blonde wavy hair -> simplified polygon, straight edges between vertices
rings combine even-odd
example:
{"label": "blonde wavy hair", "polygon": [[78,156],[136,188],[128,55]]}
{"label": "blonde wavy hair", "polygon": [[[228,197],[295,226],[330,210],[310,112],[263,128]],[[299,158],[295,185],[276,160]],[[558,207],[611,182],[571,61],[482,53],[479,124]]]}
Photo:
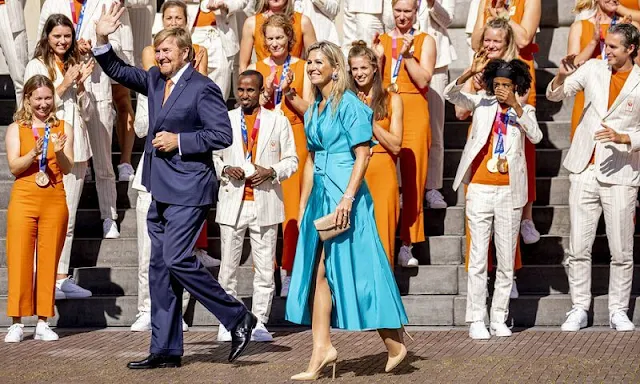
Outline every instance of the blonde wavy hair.
{"label": "blonde wavy hair", "polygon": [[576,0],[575,5],[572,11],[572,12],[577,14],[583,11],[587,10],[591,10],[596,8],[596,0]]}
{"label": "blonde wavy hair", "polygon": [[[51,80],[46,76],[38,74],[28,79],[23,88],[23,99],[20,107],[13,117],[14,121],[21,126],[31,126],[33,123],[33,112],[29,100],[34,91],[42,87],[46,87],[51,91],[54,98],[56,97],[55,88]],[[48,118],[43,122],[56,126],[59,122],[56,116],[56,109],[55,102],[53,102]]]}
{"label": "blonde wavy hair", "polygon": [[[282,12],[285,16],[292,20],[295,12],[294,5],[294,0],[287,0],[287,4],[285,8]],[[260,0],[256,3],[256,7],[255,9],[256,13],[263,13],[269,10],[269,5],[268,0]]]}
{"label": "blonde wavy hair", "polygon": [[[343,95],[350,87],[350,77],[348,72],[344,55],[340,47],[333,43],[326,41],[321,41],[315,43],[309,47],[306,53],[306,57],[309,59],[311,52],[318,50],[325,57],[329,64],[335,71],[335,79],[332,78],[333,82],[333,86],[330,94],[332,111],[335,113]],[[314,86],[312,91],[315,100],[320,95],[320,91],[317,86]]]}
{"label": "blonde wavy hair", "polygon": [[505,32],[505,36],[507,48],[502,58],[503,60],[508,61],[512,60],[518,57],[518,53],[519,51],[516,43],[514,34],[513,30],[509,24],[509,20],[504,18],[497,18],[491,20],[485,24],[482,34],[483,41],[485,33],[489,29],[494,29],[501,30]]}

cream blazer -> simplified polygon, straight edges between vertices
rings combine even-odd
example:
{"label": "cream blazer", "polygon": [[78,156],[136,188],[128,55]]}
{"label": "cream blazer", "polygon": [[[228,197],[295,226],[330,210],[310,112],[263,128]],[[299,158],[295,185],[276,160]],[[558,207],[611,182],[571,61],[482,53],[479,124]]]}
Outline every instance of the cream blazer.
{"label": "cream blazer", "polygon": [[442,68],[451,64],[457,57],[454,47],[449,36],[448,29],[454,19],[455,0],[436,0],[433,7],[428,7],[428,2],[425,0],[421,2],[416,19],[416,28],[426,32],[434,38],[436,44],[437,54],[435,68]]}
{"label": "cream blazer", "polygon": [[9,23],[12,33],[18,33],[24,31],[26,28],[24,13],[24,4],[23,0],[5,0],[5,5],[7,9],[9,19]]}
{"label": "cream blazer", "polygon": [[[444,93],[445,99],[458,106],[473,111],[472,127],[462,154],[453,185],[453,189],[457,190],[461,183],[469,184],[471,178],[471,166],[480,151],[485,145],[493,128],[493,124],[499,105],[495,96],[488,96],[484,94],[469,94],[462,91],[463,85],[456,85],[457,79],[445,88]],[[524,206],[528,199],[527,166],[525,156],[525,137],[535,144],[539,143],[542,139],[543,135],[538,125],[535,113],[535,108],[529,105],[524,105],[522,117],[517,117],[514,111],[509,110],[510,119],[508,132],[504,139],[505,153],[509,166],[509,183],[511,190],[514,207],[519,208]]]}
{"label": "cream blazer", "polygon": [[[274,225],[284,221],[284,207],[281,182],[291,176],[298,168],[298,159],[291,125],[285,116],[261,107],[261,123],[257,141],[256,156],[254,163],[266,168],[273,168],[276,172],[277,177],[271,182],[267,181],[254,188],[254,199],[256,206],[256,211],[260,213],[257,218],[257,225],[262,226]],[[228,112],[233,132],[233,144],[229,147],[212,153],[216,172],[221,182],[218,194],[218,199],[216,211],[216,222],[226,225],[235,225],[239,216],[244,194],[245,181],[232,179],[221,173],[225,166],[243,166],[245,159],[241,129],[241,109],[237,108]]]}
{"label": "cream blazer", "polygon": [[[618,185],[640,186],[640,135],[640,68],[635,64],[620,93],[609,109],[608,106],[609,90],[612,72],[607,63],[600,59],[591,59],[565,80],[562,86],[553,90],[551,81],[547,87],[546,96],[551,101],[560,101],[583,90],[585,95],[585,107],[563,165],[569,172],[576,174],[583,172],[589,164],[595,149],[596,179],[603,183]],[[603,123],[620,133],[628,134],[631,139],[631,144],[600,143],[594,140],[595,132],[601,129]]]}

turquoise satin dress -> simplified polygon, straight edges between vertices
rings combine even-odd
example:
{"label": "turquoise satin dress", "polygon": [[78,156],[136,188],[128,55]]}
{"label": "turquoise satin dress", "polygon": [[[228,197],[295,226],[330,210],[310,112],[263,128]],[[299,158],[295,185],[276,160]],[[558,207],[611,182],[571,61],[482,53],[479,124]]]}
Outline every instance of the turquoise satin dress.
{"label": "turquoise satin dress", "polygon": [[[351,146],[372,141],[372,111],[355,96],[354,92],[348,91],[343,96],[334,115],[330,100],[322,113],[318,113],[319,99],[310,107],[305,116],[305,128],[309,152],[315,153],[313,187],[301,223],[290,287],[286,305],[286,318],[290,323],[311,324],[311,307],[316,259],[320,254],[318,250],[319,239],[313,221],[334,211],[342,197],[350,179],[355,160]],[[372,198],[364,180],[353,202],[350,230],[324,243],[326,275],[331,290],[333,306],[331,323],[333,327],[350,330],[359,330],[389,328],[399,328],[408,321],[396,282],[376,228]]]}

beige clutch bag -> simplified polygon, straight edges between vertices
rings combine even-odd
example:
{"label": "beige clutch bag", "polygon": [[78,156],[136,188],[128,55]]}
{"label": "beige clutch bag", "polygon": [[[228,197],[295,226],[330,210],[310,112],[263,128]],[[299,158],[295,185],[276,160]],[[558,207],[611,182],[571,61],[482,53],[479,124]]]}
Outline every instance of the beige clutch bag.
{"label": "beige clutch bag", "polygon": [[350,222],[346,227],[342,228],[337,227],[335,223],[336,214],[337,213],[333,212],[314,221],[314,225],[318,232],[320,239],[323,241],[329,240],[347,231],[350,227]]}

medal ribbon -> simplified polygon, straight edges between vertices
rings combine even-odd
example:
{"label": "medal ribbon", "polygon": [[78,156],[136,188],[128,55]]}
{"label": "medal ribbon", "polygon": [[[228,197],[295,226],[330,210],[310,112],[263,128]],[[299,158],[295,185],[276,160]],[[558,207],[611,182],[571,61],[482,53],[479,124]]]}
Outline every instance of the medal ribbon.
{"label": "medal ribbon", "polygon": [[242,112],[241,117],[241,129],[243,140],[244,148],[246,156],[246,160],[251,163],[252,157],[252,152],[260,127],[260,116],[261,112],[259,112],[255,122],[253,128],[251,135],[251,139],[249,140],[247,128],[245,119],[244,112]]}
{"label": "medal ribbon", "polygon": [[[392,37],[392,58],[397,61],[395,61],[395,65],[392,73],[391,82],[393,84],[395,84],[398,76],[403,58],[401,55],[399,57],[397,50],[397,39],[394,37]],[[414,29],[412,28],[409,33],[412,35],[414,34]]]}
{"label": "medal ribbon", "polygon": [[[288,55],[283,65],[283,70],[274,92],[275,93],[274,98],[274,107],[278,110],[282,108],[281,104],[282,100],[282,85],[289,71],[291,57],[292,56]],[[276,65],[272,58],[270,58],[271,73],[275,73],[277,70]]]}
{"label": "medal ribbon", "polygon": [[[605,52],[606,45],[605,42],[605,37],[601,30],[599,31],[598,31],[600,35],[600,48],[601,52],[602,60],[607,61],[607,56]],[[617,23],[618,16],[614,15],[611,21],[610,27],[616,25]]]}
{"label": "medal ribbon", "polygon": [[79,16],[76,15],[74,0],[70,0],[69,2],[70,4],[73,21],[75,21],[77,16],[77,21],[75,30],[76,34],[76,39],[78,39],[81,28],[83,22],[86,5],[86,0],[83,2]]}
{"label": "medal ribbon", "polygon": [[495,120],[494,125],[494,135],[498,134],[497,135],[497,140],[494,149],[494,158],[496,154],[498,158],[505,153],[504,145],[504,134],[506,136],[509,119],[508,113],[497,112]]}
{"label": "medal ribbon", "polygon": [[[41,157],[39,163],[39,171],[45,172],[47,161],[47,155],[48,145],[50,134],[50,124],[45,124],[44,138]],[[38,130],[32,125],[32,130],[36,143],[39,138]]]}

